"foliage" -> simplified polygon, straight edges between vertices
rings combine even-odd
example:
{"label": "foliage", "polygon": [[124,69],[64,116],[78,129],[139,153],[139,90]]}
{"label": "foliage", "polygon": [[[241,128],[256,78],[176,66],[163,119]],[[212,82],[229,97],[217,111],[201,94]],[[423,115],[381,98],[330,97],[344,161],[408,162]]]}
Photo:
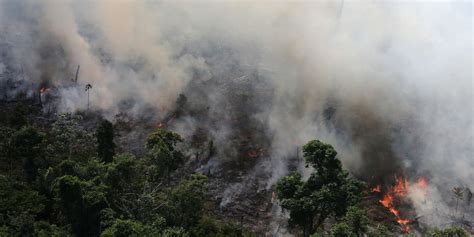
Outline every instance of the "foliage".
{"label": "foliage", "polygon": [[142,170],[143,170],[142,164],[138,161],[134,155],[129,153],[115,155],[112,162],[107,165],[105,169],[103,180],[108,188],[108,198],[110,205],[122,214],[131,218],[137,218],[138,220],[145,221],[143,220],[152,217],[148,215],[149,211],[156,209],[151,206],[147,205],[150,197],[148,192],[144,191],[144,183]]}
{"label": "foliage", "polygon": [[[192,236],[207,236],[206,232],[211,229],[202,218],[206,194],[206,183],[207,177],[201,174],[195,174],[181,180],[176,179],[176,185],[165,187],[161,185],[163,176],[167,177],[184,162],[184,156],[178,148],[179,143],[183,141],[178,134],[164,130],[158,130],[151,134],[146,141],[148,152],[145,157],[136,157],[131,153],[114,154],[115,149],[113,125],[106,120],[97,125],[95,136],[87,129],[81,116],[70,114],[59,114],[53,123],[39,129],[27,123],[28,111],[21,109],[24,120],[16,124],[10,124],[8,119],[2,120],[0,128],[0,152],[2,168],[0,172],[0,236],[165,236],[189,236],[192,230],[197,232]],[[234,236],[226,224],[210,225],[216,228],[215,236]],[[185,100],[181,98],[181,105],[185,105]]]}
{"label": "foliage", "polygon": [[48,156],[56,158],[56,160],[70,159],[74,158],[76,160],[83,160],[93,156],[94,154],[95,140],[91,133],[87,131],[78,124],[84,119],[81,116],[68,113],[60,114],[57,119],[53,124],[49,132],[49,143],[47,147]]}
{"label": "foliage", "polygon": [[366,213],[366,210],[357,206],[351,206],[348,210],[343,220],[346,224],[347,223],[350,228],[351,232],[357,236],[361,236],[362,234],[366,233],[368,229],[367,227],[369,223],[369,220]]}
{"label": "foliage", "polygon": [[107,120],[103,120],[99,125],[96,132],[97,146],[97,153],[99,157],[100,158],[105,162],[111,162],[113,157],[115,153],[114,148],[115,150],[115,145],[113,140],[114,138],[114,131],[112,123],[111,123]]}
{"label": "foliage", "polygon": [[164,231],[162,235],[164,237],[189,237],[189,235],[186,231],[186,230],[180,227],[171,227],[164,230]]}
{"label": "foliage", "polygon": [[140,174],[139,165],[134,155],[129,153],[125,153],[117,155],[113,158],[113,162],[107,166],[106,170],[105,181],[108,186],[116,193],[123,193],[128,191],[132,191],[135,187],[137,182],[139,182],[140,178]]}
{"label": "foliage", "polygon": [[42,143],[45,135],[33,127],[29,127],[24,127],[14,133],[11,138],[10,144],[12,151],[10,159],[15,159],[22,160],[23,166],[26,176],[27,180],[29,183],[33,182],[38,174],[38,168],[42,153]]}
{"label": "foliage", "polygon": [[12,114],[9,119],[10,121],[10,125],[13,129],[14,128],[18,129],[28,125],[28,117],[27,119],[28,112],[28,108],[24,105],[20,104],[16,106]]}
{"label": "foliage", "polygon": [[43,211],[45,207],[44,203],[45,201],[45,197],[23,185],[19,183],[11,183],[4,179],[0,179],[0,226],[3,226],[3,230],[0,230],[0,234],[3,231],[17,233],[22,233],[26,234],[34,232],[34,217]]}
{"label": "foliage", "polygon": [[161,129],[157,129],[156,131],[150,134],[147,138],[146,142],[146,146],[150,149],[155,146],[163,142],[169,150],[174,150],[175,147],[177,143],[182,142],[183,140],[179,134],[167,130]]}
{"label": "foliage", "polygon": [[169,186],[171,172],[177,169],[184,161],[184,155],[175,147],[178,143],[183,141],[180,135],[163,129],[158,129],[157,131],[151,134],[147,138],[146,143],[148,151],[148,156],[154,166],[158,168],[157,171],[165,175],[168,186]]}
{"label": "foliage", "polygon": [[73,230],[78,236],[93,235],[98,232],[100,220],[100,211],[108,205],[105,196],[105,187],[101,185],[97,185],[90,181],[85,181],[81,180],[75,176],[66,175],[56,179],[57,187],[56,187],[62,210],[65,214],[67,219],[72,225]]}
{"label": "foliage", "polygon": [[394,236],[385,225],[383,225],[379,224],[376,228],[372,230],[368,233],[368,237],[379,237]]}
{"label": "foliage", "polygon": [[6,174],[8,173],[10,177],[11,175],[14,163],[12,158],[11,160],[11,154],[13,150],[11,146],[10,145],[11,137],[15,131],[15,130],[9,127],[0,127],[0,162],[2,162],[0,166],[1,171]]}
{"label": "foliage", "polygon": [[192,237],[238,237],[243,236],[247,237],[256,236],[248,232],[239,225],[235,223],[230,222],[226,223],[220,223],[213,219],[209,217],[203,217],[199,222],[199,224],[193,228],[189,235]]}
{"label": "foliage", "polygon": [[196,225],[201,217],[205,198],[205,185],[208,178],[200,173],[191,175],[191,177],[185,180],[177,186],[171,189],[169,195],[165,197],[163,211],[162,215],[165,217],[169,225],[182,227],[186,229]]}
{"label": "foliage", "polygon": [[155,229],[152,227],[144,225],[143,224],[133,220],[128,220],[116,219],[112,226],[104,230],[101,234],[102,237],[128,237],[151,236],[159,236],[159,230]]}
{"label": "foliage", "polygon": [[469,235],[465,230],[459,227],[450,227],[452,228],[439,229],[437,228],[432,231],[429,236],[434,237],[468,237]]}
{"label": "foliage", "polygon": [[193,229],[191,233],[191,236],[195,237],[206,236],[217,236],[220,231],[219,227],[215,221],[208,217],[204,217],[202,218],[201,218],[198,224]]}
{"label": "foliage", "polygon": [[360,198],[360,194],[364,188],[364,184],[361,182],[349,177],[347,172],[342,169],[342,165],[336,157],[337,153],[331,145],[323,143],[317,140],[313,140],[306,144],[303,149],[306,164],[314,168],[314,170],[307,181],[303,181],[301,175],[295,172],[280,179],[277,184],[277,196],[282,207],[290,212],[290,225],[300,225],[303,229],[303,235],[307,236],[312,233],[323,223],[326,218],[333,216],[337,218],[342,217],[350,206],[359,202]]}
{"label": "foliage", "polygon": [[62,229],[54,224],[52,225],[47,222],[43,221],[37,221],[39,222],[35,222],[34,229],[35,227],[35,232],[38,237],[58,237],[67,236],[67,232]]}
{"label": "foliage", "polygon": [[351,228],[348,224],[344,222],[341,222],[336,224],[332,227],[331,232],[332,236],[337,237],[347,237],[356,236],[352,231],[351,233]]}

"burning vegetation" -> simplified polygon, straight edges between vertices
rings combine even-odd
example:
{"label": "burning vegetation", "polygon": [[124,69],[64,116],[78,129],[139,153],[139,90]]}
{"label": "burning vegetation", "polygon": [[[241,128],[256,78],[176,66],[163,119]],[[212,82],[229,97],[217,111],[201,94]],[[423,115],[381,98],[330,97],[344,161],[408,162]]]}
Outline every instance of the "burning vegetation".
{"label": "burning vegetation", "polygon": [[[411,229],[409,225],[413,220],[411,219],[402,217],[401,211],[398,209],[403,205],[407,205],[408,201],[408,195],[413,189],[417,189],[422,190],[424,196],[428,191],[428,184],[425,178],[421,177],[414,183],[409,182],[405,177],[396,177],[395,179],[396,181],[394,186],[387,188],[383,197],[379,202],[393,214],[397,218],[397,222],[402,226],[405,232],[410,232]],[[373,192],[381,193],[381,186],[377,185],[372,191]]]}
{"label": "burning vegetation", "polygon": [[116,236],[126,232],[136,236],[179,236],[202,237],[239,236],[390,236],[394,235],[465,236],[473,233],[474,207],[471,203],[473,171],[471,64],[471,20],[470,4],[454,3],[448,7],[432,7],[427,3],[349,3],[345,1],[284,2],[275,4],[239,2],[225,3],[215,2],[201,3],[165,1],[55,1],[0,1],[0,146],[0,236]]}

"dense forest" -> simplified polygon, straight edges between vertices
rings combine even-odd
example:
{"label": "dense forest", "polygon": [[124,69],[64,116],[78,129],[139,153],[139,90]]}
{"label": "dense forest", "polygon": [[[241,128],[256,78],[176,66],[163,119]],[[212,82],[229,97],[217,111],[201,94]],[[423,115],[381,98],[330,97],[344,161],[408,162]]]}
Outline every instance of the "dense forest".
{"label": "dense forest", "polygon": [[[47,121],[42,120],[37,106],[17,102],[2,114],[0,132],[1,175],[0,180],[0,236],[256,236],[260,235],[238,222],[220,220],[209,211],[206,174],[194,173],[178,178],[171,178],[174,172],[184,164],[188,157],[180,144],[184,139],[178,134],[159,127],[146,137],[146,153],[139,157],[126,151],[118,153],[119,148],[114,141],[114,124],[100,117],[91,128],[83,127],[84,120],[91,119],[86,113],[60,114]],[[394,228],[370,219],[361,201],[367,188],[365,183],[352,177],[342,166],[333,147],[314,139],[302,147],[306,164],[314,169],[307,180],[300,173],[294,172],[280,179],[276,186],[278,203],[289,213],[289,225],[297,236],[395,236]],[[433,229],[429,236],[469,236],[461,228]]]}

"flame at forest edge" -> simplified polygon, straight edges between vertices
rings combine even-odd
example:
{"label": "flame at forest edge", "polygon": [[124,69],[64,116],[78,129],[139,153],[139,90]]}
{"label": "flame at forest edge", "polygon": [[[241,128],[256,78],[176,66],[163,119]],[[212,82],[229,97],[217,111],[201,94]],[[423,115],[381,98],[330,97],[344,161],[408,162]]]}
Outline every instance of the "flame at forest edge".
{"label": "flame at forest edge", "polygon": [[[409,224],[413,221],[407,218],[403,218],[397,205],[407,196],[411,189],[416,188],[422,190],[424,195],[428,192],[428,188],[429,188],[427,180],[423,177],[421,177],[414,183],[410,183],[406,178],[402,177],[396,177],[396,182],[394,186],[388,189],[388,190],[383,197],[379,202],[393,214],[397,218],[397,222],[401,225],[406,232],[410,232],[411,229]],[[381,193],[381,186],[377,185],[376,187],[371,189],[372,193],[373,192]]]}

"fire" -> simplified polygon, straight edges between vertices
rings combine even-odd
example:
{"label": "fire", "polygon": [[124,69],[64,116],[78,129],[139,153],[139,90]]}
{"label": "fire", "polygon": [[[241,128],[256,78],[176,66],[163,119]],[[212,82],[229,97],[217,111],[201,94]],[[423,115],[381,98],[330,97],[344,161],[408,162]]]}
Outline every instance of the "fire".
{"label": "fire", "polygon": [[380,193],[381,191],[381,185],[377,185],[377,186],[371,189],[371,192],[375,192]]}
{"label": "fire", "polygon": [[388,208],[389,208],[393,201],[393,197],[391,193],[387,193],[383,198],[384,199],[378,201],[383,204],[383,206],[387,207]]}
{"label": "fire", "polygon": [[248,153],[247,151],[247,156],[251,158],[256,158],[265,154],[265,149],[261,148],[258,149],[249,151]]}
{"label": "fire", "polygon": [[418,188],[422,189],[425,193],[426,194],[428,190],[429,187],[428,184],[427,180],[423,177],[420,177],[415,184]]}
{"label": "fire", "polygon": [[392,191],[400,196],[405,196],[407,193],[409,185],[410,185],[407,179],[400,177],[398,178],[396,178],[396,184],[393,189],[394,190]]}
{"label": "fire", "polygon": [[[391,188],[388,191],[384,196],[379,202],[385,207],[397,218],[397,222],[403,227],[406,232],[408,232],[411,230],[409,225],[411,221],[410,219],[402,218],[399,211],[396,206],[395,199],[401,199],[405,197],[408,193],[412,187],[417,188],[423,190],[426,195],[428,188],[428,182],[424,177],[420,177],[414,184],[410,183],[406,178],[400,177],[396,177],[396,184]],[[380,190],[378,184],[377,187],[373,188],[371,192],[378,192],[376,190]]]}
{"label": "fire", "polygon": [[259,156],[259,153],[257,151],[253,150],[251,151],[250,151],[246,154],[251,158],[255,158]]}
{"label": "fire", "polygon": [[41,94],[42,94],[49,90],[49,89],[45,87],[41,87],[39,91]]}

